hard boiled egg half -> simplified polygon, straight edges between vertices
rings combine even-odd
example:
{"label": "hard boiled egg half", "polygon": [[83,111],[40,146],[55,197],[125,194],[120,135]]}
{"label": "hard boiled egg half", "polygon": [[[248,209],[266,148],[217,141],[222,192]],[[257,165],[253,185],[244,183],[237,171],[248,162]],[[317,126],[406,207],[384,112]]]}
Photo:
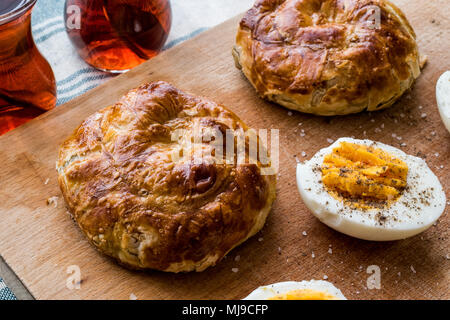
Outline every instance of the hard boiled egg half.
{"label": "hard boiled egg half", "polygon": [[282,282],[260,287],[255,290],[243,300],[346,300],[346,299],[342,292],[329,282],[320,280],[312,280],[310,281],[303,281],[299,282],[293,281]]}
{"label": "hard boiled egg half", "polygon": [[446,71],[440,78],[437,83],[436,88],[436,94],[439,111],[443,122],[448,131],[450,132],[450,71]]}
{"label": "hard boiled egg half", "polygon": [[397,240],[413,236],[429,228],[441,215],[445,209],[446,197],[439,180],[422,159],[409,155],[398,149],[378,142],[348,138],[341,138],[330,146],[321,150],[311,160],[297,165],[297,183],[300,194],[305,204],[319,220],[335,230],[360,239],[379,241]]}

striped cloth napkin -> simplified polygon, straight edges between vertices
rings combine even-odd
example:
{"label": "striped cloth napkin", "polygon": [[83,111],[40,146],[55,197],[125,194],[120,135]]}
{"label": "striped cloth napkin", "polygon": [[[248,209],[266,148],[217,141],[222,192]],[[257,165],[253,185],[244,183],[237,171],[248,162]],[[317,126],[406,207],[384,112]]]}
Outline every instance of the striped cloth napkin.
{"label": "striped cloth napkin", "polygon": [[[77,54],[65,32],[63,13],[65,0],[38,0],[32,15],[33,36],[39,49],[49,62],[54,72],[57,83],[57,90],[58,96],[57,105],[62,104],[91,89],[115,76],[94,69],[85,63]],[[254,0],[171,0],[173,18],[171,31],[164,49],[172,47],[246,10],[252,6]],[[0,277],[0,300],[15,299],[14,294],[8,289]]]}

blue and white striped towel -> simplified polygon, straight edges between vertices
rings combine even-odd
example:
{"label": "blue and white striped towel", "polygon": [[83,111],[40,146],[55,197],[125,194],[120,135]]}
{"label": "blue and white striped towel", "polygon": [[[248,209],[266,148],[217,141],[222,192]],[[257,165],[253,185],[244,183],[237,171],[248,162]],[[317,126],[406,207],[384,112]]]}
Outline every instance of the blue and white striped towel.
{"label": "blue and white striped towel", "polygon": [[6,288],[6,286],[2,279],[0,277],[0,300],[16,300],[16,298],[15,296],[7,286]]}
{"label": "blue and white striped towel", "polygon": [[[33,35],[39,49],[51,65],[57,82],[58,96],[57,105],[62,104],[110,79],[112,75],[95,70],[80,59],[66,34],[63,15],[65,0],[38,0],[32,15]],[[166,49],[178,44],[248,9],[252,5],[254,0],[171,0],[173,15],[172,29],[164,49]],[[15,297],[0,278],[0,300],[9,299],[15,299]]]}

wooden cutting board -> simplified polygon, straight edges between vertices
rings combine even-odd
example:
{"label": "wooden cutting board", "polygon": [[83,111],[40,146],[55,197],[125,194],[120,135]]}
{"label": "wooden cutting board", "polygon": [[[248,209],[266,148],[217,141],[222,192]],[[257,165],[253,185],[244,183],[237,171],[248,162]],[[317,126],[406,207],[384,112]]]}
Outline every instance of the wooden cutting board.
{"label": "wooden cutting board", "polygon": [[[241,299],[258,286],[281,281],[329,278],[350,299],[449,299],[449,225],[448,208],[438,223],[422,234],[403,241],[381,243],[362,241],[337,233],[321,223],[310,214],[299,197],[295,181],[296,157],[301,160],[309,158],[321,148],[330,144],[327,140],[347,136],[377,140],[397,147],[406,142],[405,152],[425,158],[442,183],[450,200],[450,136],[440,121],[435,100],[435,84],[440,74],[450,68],[450,20],[447,14],[450,10],[450,2],[446,0],[422,1],[401,0],[395,1],[404,11],[415,28],[422,52],[429,56],[429,62],[414,88],[389,110],[343,117],[322,118],[289,111],[259,99],[250,85],[234,66],[231,52],[239,16],[183,44],[163,53],[158,57],[15,130],[0,138],[0,253],[36,299],[128,299],[131,293],[140,299]],[[157,272],[134,272],[126,270],[100,254],[90,245],[68,216],[57,183],[55,164],[59,144],[70,134],[85,117],[114,102],[128,90],[142,83],[156,80],[165,80],[188,92],[205,96],[229,107],[253,128],[280,128],[280,172],[278,182],[278,198],[263,230],[253,238],[234,250],[218,265],[202,273],[168,274]],[[366,271],[371,264],[381,267],[381,289],[368,290],[366,281],[370,275]],[[67,268],[73,265],[79,266],[82,278],[80,289],[67,289],[66,282],[68,277]],[[58,196],[57,208],[46,203],[47,198]],[[303,128],[305,136],[299,134]]]}

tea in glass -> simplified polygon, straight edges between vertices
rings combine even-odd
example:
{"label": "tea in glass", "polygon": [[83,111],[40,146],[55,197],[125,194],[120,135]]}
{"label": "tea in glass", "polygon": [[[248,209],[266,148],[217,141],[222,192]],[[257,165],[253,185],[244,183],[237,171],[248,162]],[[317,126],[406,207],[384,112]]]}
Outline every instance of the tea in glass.
{"label": "tea in glass", "polygon": [[33,40],[31,30],[31,12],[36,0],[0,0],[0,135],[5,133],[55,107],[56,103],[56,85],[53,72],[50,66],[38,50]]}
{"label": "tea in glass", "polygon": [[111,72],[124,72],[157,55],[161,50],[169,34],[172,19],[171,8],[169,0],[66,0],[65,11],[66,30],[79,55],[89,64],[100,70]]}

